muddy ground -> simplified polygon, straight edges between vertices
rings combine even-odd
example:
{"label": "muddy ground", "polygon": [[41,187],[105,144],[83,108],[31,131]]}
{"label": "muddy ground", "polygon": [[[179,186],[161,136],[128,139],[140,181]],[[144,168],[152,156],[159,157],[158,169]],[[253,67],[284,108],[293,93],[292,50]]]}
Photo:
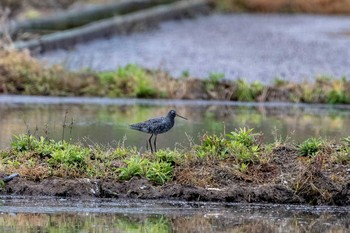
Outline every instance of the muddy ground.
{"label": "muddy ground", "polygon": [[24,177],[15,178],[2,189],[1,194],[13,195],[45,196],[91,198],[122,198],[145,199],[161,199],[191,201],[226,202],[261,203],[290,204],[331,205],[350,205],[350,170],[348,165],[326,163],[323,157],[317,157],[309,163],[304,157],[297,157],[295,149],[288,147],[281,147],[274,150],[274,160],[269,163],[250,166],[249,170],[245,173],[241,173],[229,166],[225,166],[219,161],[190,163],[186,166],[176,167],[173,180],[164,185],[156,185],[144,178],[133,177],[130,181],[121,181],[110,179],[90,179],[86,178],[72,179],[67,179],[51,177],[39,181],[29,180]]}

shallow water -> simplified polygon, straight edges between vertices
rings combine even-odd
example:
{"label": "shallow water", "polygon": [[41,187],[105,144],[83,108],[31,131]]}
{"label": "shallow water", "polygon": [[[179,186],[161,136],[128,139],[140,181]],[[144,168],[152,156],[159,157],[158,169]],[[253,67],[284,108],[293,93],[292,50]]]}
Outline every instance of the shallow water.
{"label": "shallow water", "polygon": [[124,200],[117,199],[89,200],[15,197],[3,196],[0,208],[0,232],[273,232],[350,232],[350,215],[348,207],[320,207],[265,205],[229,204],[207,203],[195,202]]}
{"label": "shallow water", "polygon": [[[155,100],[118,99],[96,98],[76,98],[0,96],[0,147],[5,148],[9,146],[13,135],[30,132],[31,134],[40,135],[59,140],[63,138],[67,140],[79,141],[88,144],[98,144],[114,146],[124,139],[127,146],[132,145],[144,150],[149,135],[128,129],[128,124],[142,121],[152,117],[164,115],[171,109],[176,109],[178,113],[188,118],[188,121],[176,117],[175,127],[165,134],[158,136],[158,148],[175,147],[180,148],[189,146],[191,141],[198,142],[201,135],[206,132],[211,133],[228,133],[240,127],[254,128],[256,132],[262,132],[264,142],[273,142],[277,136],[283,140],[287,138],[292,142],[300,142],[309,137],[315,137],[319,136],[337,139],[350,135],[350,112],[348,106],[306,105],[298,104],[270,103],[266,104],[205,101]],[[62,127],[65,117],[67,127]]]}

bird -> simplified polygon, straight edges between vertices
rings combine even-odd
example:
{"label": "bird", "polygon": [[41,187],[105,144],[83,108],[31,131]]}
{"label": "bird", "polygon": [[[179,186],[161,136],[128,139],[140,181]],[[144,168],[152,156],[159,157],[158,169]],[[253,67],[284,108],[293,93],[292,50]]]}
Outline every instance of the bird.
{"label": "bird", "polygon": [[167,115],[167,116],[158,117],[156,118],[152,118],[143,122],[132,124],[128,126],[132,129],[140,131],[146,133],[151,134],[151,135],[148,141],[149,144],[151,149],[151,153],[153,153],[153,150],[151,142],[153,135],[155,136],[154,143],[154,148],[156,153],[157,151],[156,145],[157,135],[160,134],[164,133],[168,131],[174,126],[175,120],[174,120],[176,116],[177,116],[186,120],[188,120],[188,119],[184,117],[177,114],[175,110],[170,110]]}

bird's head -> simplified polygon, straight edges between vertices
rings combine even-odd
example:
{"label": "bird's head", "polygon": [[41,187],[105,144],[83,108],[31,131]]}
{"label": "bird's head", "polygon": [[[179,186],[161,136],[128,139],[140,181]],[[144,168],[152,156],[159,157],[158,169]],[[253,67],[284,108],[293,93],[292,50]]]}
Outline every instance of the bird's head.
{"label": "bird's head", "polygon": [[184,117],[177,114],[175,110],[170,110],[168,114],[169,117],[173,119],[176,117],[174,116],[177,116],[186,120],[188,119]]}

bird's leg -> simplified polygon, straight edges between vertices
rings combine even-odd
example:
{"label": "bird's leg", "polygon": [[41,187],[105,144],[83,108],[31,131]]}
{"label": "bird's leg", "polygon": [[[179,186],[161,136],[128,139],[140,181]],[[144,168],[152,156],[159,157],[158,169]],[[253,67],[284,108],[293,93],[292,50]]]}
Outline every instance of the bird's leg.
{"label": "bird's leg", "polygon": [[153,134],[152,134],[148,141],[151,149],[151,153],[153,153],[153,148],[152,147],[151,140],[153,136]]}
{"label": "bird's leg", "polygon": [[155,152],[157,152],[156,146],[157,134],[155,135],[154,144]]}

